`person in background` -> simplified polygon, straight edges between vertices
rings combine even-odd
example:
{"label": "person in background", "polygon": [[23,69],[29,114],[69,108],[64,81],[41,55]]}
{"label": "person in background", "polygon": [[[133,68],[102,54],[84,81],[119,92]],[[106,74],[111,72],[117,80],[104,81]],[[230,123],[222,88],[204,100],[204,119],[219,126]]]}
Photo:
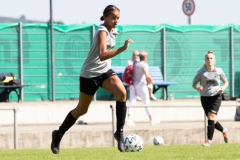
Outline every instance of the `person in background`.
{"label": "person in background", "polygon": [[[151,77],[149,76],[148,71],[148,65],[146,62],[148,58],[148,53],[144,51],[140,51],[139,54],[140,61],[138,61],[134,63],[133,74],[133,85],[131,85],[129,86],[130,94],[130,105],[132,106],[136,104],[137,99],[137,95],[139,95],[146,106],[145,109],[150,121],[150,125],[154,125],[161,122],[160,121],[160,120],[155,119],[155,121],[152,116],[152,112],[151,107],[147,107],[150,103],[149,93],[147,84],[153,84],[153,81]],[[127,118],[126,125],[131,126],[135,126],[135,123],[131,120],[131,116],[133,112],[134,108],[132,107],[128,107],[127,112],[128,116]]]}
{"label": "person in background", "polygon": [[[132,58],[127,61],[127,66],[130,65],[131,65],[135,62],[136,62],[140,61],[139,56],[139,51],[138,50],[134,50],[132,57]],[[151,99],[152,100],[157,101],[157,98],[154,96],[153,91],[153,85],[154,84],[150,83],[146,86],[148,86],[149,95]],[[138,101],[142,100],[137,94],[137,99]]]}
{"label": "person in background", "polygon": [[[223,136],[225,143],[228,143],[227,130],[227,128],[223,128],[221,124],[217,121],[217,114],[220,108],[222,100],[222,94],[227,87],[228,85],[228,81],[222,69],[215,66],[216,59],[213,51],[208,51],[206,55],[205,56],[205,62],[203,66],[197,73],[193,81],[192,87],[198,91],[200,92],[201,98],[201,103],[205,113],[208,119],[207,134],[207,138],[203,146],[210,146],[212,142],[212,139],[214,134],[214,130],[216,129],[223,133]],[[221,80],[223,82],[223,86],[219,85]],[[200,86],[196,85],[200,82]]]}

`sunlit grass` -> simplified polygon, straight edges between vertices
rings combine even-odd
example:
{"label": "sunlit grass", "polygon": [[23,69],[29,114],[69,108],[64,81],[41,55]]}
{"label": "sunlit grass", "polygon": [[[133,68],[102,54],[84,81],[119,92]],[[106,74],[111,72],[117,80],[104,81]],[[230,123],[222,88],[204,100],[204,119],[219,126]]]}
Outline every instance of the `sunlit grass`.
{"label": "sunlit grass", "polygon": [[56,155],[52,154],[51,149],[39,149],[5,150],[0,150],[0,159],[3,160],[54,160],[56,159],[61,160],[77,160],[75,159],[84,160],[144,160],[157,160],[161,159],[165,160],[172,159],[180,159],[184,160],[189,159],[234,159],[240,159],[240,144],[214,144],[210,147],[204,147],[200,145],[175,145],[153,146],[145,146],[141,152],[130,152],[122,153],[117,150],[117,148],[113,147],[89,148],[77,148],[61,149],[60,154]]}

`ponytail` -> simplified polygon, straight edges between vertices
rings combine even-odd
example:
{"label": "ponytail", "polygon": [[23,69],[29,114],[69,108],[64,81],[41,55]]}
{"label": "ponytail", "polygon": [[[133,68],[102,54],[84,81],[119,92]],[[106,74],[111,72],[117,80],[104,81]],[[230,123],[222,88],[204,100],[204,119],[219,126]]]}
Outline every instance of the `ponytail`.
{"label": "ponytail", "polygon": [[205,62],[202,66],[202,68],[206,68],[207,66]]}

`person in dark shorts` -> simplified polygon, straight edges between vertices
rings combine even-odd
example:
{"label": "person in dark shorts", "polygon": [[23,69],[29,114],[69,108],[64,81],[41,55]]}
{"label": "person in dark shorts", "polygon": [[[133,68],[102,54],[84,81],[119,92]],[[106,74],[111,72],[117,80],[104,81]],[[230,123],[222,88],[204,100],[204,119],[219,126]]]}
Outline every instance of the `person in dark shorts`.
{"label": "person in dark shorts", "polygon": [[118,33],[116,29],[120,16],[120,10],[116,6],[112,5],[108,5],[103,11],[103,15],[100,19],[105,22],[100,25],[94,36],[91,48],[85,61],[82,67],[80,75],[80,87],[79,100],[78,104],[75,109],[70,111],[61,125],[58,130],[54,130],[52,133],[51,149],[54,154],[58,154],[60,149],[59,145],[62,138],[65,133],[76,121],[79,117],[87,113],[90,104],[96,92],[100,86],[105,89],[111,93],[116,97],[116,105],[117,129],[114,136],[118,143],[118,150],[124,153],[123,136],[123,129],[125,121],[126,113],[126,91],[121,81],[111,68],[111,58],[119,54],[124,51],[128,48],[129,44],[133,42],[131,39],[127,39],[122,47],[117,49],[113,49],[116,43],[116,37]]}
{"label": "person in dark shorts", "polygon": [[[228,143],[227,133],[227,128],[223,128],[221,124],[217,121],[217,114],[220,108],[222,100],[222,94],[227,87],[228,85],[228,81],[222,69],[217,67],[215,67],[215,63],[216,59],[213,51],[208,51],[206,55],[205,56],[205,63],[202,68],[198,71],[193,81],[192,87],[198,91],[200,92],[201,98],[201,103],[205,113],[208,119],[207,134],[207,139],[203,145],[204,146],[209,146],[211,145],[214,132],[215,128],[221,132],[223,133],[223,135],[225,143]],[[220,81],[222,81],[224,86],[220,86]],[[200,86],[196,86],[198,82],[200,82]]]}

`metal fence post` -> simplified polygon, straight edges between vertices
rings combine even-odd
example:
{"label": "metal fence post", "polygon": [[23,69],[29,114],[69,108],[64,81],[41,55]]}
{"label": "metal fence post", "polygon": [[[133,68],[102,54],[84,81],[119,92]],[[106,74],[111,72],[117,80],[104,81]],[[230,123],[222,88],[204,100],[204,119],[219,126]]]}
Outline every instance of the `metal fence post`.
{"label": "metal fence post", "polygon": [[[95,32],[95,25],[93,25],[92,28],[92,43],[94,38]],[[96,101],[97,90],[96,93],[94,95],[93,101]]]}
{"label": "metal fence post", "polygon": [[[166,75],[166,31],[165,26],[162,30],[162,64],[163,68],[162,66],[163,70],[163,80],[165,81],[167,80]],[[166,97],[166,93],[164,89],[163,90],[163,96],[165,100],[167,96]]]}
{"label": "metal fence post", "polygon": [[[23,85],[24,78],[23,73],[23,52],[22,48],[23,50],[22,45],[22,24],[20,21],[18,28],[19,26],[18,39],[19,55],[19,68],[20,80],[21,78],[20,84]],[[23,89],[18,90],[22,93],[19,94],[21,95],[20,99],[23,101],[24,100]]]}
{"label": "metal fence post", "polygon": [[233,31],[233,27],[231,27],[230,30],[230,52],[231,64],[230,62],[231,68],[231,97],[235,97],[235,91],[234,93],[235,88],[234,83],[235,78],[234,73],[234,40]]}
{"label": "metal fence post", "polygon": [[52,76],[51,74],[52,90],[52,101],[55,101],[55,65],[54,50],[54,35],[53,20],[52,5],[52,0],[50,0],[50,28],[51,34],[50,32],[51,42],[51,68]]}
{"label": "metal fence post", "polygon": [[115,130],[115,115],[114,117],[115,111],[115,107],[112,105],[110,105],[110,107],[112,111],[112,145],[115,146],[114,132]]}
{"label": "metal fence post", "polygon": [[[94,38],[95,32],[95,25],[93,25],[92,28],[92,43]],[[94,93],[93,101],[96,101],[97,90],[95,94]]]}
{"label": "metal fence post", "polygon": [[204,136],[205,134],[204,138],[205,137],[204,141],[207,140],[207,119],[204,111]]}

